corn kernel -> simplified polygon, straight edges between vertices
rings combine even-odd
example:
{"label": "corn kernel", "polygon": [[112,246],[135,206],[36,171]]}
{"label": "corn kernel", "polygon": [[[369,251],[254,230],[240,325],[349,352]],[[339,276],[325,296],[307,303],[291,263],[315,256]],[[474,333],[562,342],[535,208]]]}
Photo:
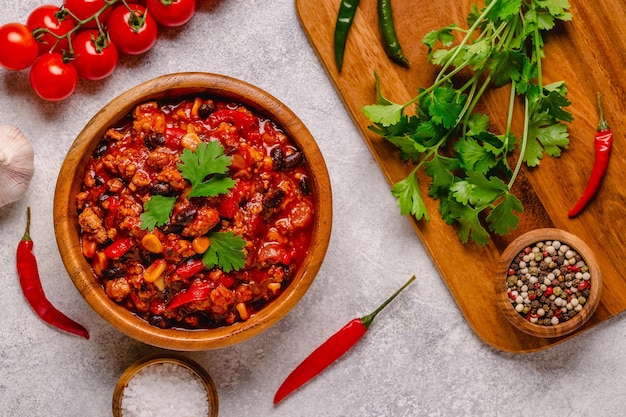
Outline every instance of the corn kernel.
{"label": "corn kernel", "polygon": [[183,147],[192,151],[195,151],[198,146],[201,142],[201,141],[197,134],[195,133],[186,133],[181,139],[181,144]]}
{"label": "corn kernel", "polygon": [[198,97],[194,99],[194,102],[190,114],[194,117],[196,117],[198,115],[198,111],[200,107],[202,104],[202,99]]}
{"label": "corn kernel", "polygon": [[165,281],[163,275],[161,275],[154,281],[154,285],[161,291],[163,291],[165,287]]}
{"label": "corn kernel", "polygon": [[277,295],[281,287],[281,284],[277,282],[272,282],[267,285],[268,290],[274,295]]}
{"label": "corn kernel", "polygon": [[81,241],[82,245],[83,255],[87,258],[91,259],[95,255],[97,248],[97,242],[91,239],[85,238]]}
{"label": "corn kernel", "polygon": [[163,253],[163,246],[159,239],[155,234],[151,233],[147,233],[147,234],[143,236],[141,243],[145,249],[153,253]]}
{"label": "corn kernel", "polygon": [[98,251],[94,256],[92,260],[92,268],[96,276],[100,277],[102,276],[102,272],[107,268],[108,264],[108,259],[106,255],[105,255],[103,251]]}
{"label": "corn kernel", "polygon": [[155,282],[165,271],[167,264],[165,259],[158,259],[153,262],[150,266],[145,269],[143,276],[144,280],[148,282]]}
{"label": "corn kernel", "polygon": [[245,303],[239,302],[241,303],[237,303],[236,308],[239,314],[241,319],[245,321],[246,320],[250,317],[246,306]]}
{"label": "corn kernel", "polygon": [[205,252],[206,252],[210,245],[210,239],[206,236],[197,236],[199,237],[195,237],[192,241],[192,248],[197,254],[201,254]]}

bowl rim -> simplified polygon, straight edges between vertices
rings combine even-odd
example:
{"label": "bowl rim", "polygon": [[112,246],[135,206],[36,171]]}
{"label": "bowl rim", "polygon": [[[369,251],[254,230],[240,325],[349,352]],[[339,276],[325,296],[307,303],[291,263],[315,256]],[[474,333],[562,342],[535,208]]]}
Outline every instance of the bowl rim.
{"label": "bowl rim", "polygon": [[[556,228],[541,228],[529,231],[519,236],[510,243],[500,255],[495,274],[495,287],[498,305],[505,316],[512,325],[526,334],[544,338],[553,338],[567,335],[582,327],[594,314],[600,302],[602,290],[602,274],[596,257],[591,248],[579,237],[567,231]],[[582,310],[571,319],[553,326],[544,326],[526,321],[512,306],[507,291],[506,277],[508,269],[515,256],[525,247],[545,240],[557,240],[574,249],[582,257],[589,268],[592,283],[589,297]]]}
{"label": "bowl rim", "polygon": [[[65,267],[80,294],[97,313],[116,328],[132,338],[154,346],[180,351],[207,350],[233,345],[260,333],[277,322],[292,309],[309,288],[320,268],[329,244],[332,220],[332,199],[331,184],[326,165],[320,150],[309,130],[291,109],[269,93],[244,81],[225,75],[201,72],[183,72],[163,75],[144,82],[122,93],[105,105],[90,119],[70,147],[59,172],[55,189],[53,212],[56,241]],[[305,159],[312,174],[312,187],[316,192],[315,206],[316,218],[308,255],[287,289],[248,321],[206,330],[159,329],[113,302],[107,297],[80,250],[78,216],[75,201],[85,170],[85,165],[106,130],[129,114],[138,104],[153,100],[166,100],[179,99],[195,95],[201,95],[235,101],[245,105],[254,111],[273,120],[305,155]],[[284,314],[277,314],[284,308]]]}
{"label": "bowl rim", "polygon": [[136,361],[126,368],[119,378],[114,389],[112,399],[112,413],[114,417],[123,417],[122,410],[123,395],[125,389],[132,378],[142,370],[149,366],[168,363],[182,366],[197,376],[200,380],[206,392],[209,406],[209,412],[207,417],[217,417],[219,413],[219,398],[217,388],[209,373],[197,362],[184,356],[171,353],[166,354],[153,354],[142,358]]}

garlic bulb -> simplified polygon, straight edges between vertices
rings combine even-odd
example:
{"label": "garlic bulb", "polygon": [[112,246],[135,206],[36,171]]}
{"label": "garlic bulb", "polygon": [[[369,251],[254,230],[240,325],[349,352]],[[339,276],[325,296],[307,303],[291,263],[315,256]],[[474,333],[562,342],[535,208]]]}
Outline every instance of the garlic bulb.
{"label": "garlic bulb", "polygon": [[34,150],[31,144],[17,127],[5,125],[0,125],[0,207],[7,205],[20,199],[24,196],[32,178],[34,173]]}

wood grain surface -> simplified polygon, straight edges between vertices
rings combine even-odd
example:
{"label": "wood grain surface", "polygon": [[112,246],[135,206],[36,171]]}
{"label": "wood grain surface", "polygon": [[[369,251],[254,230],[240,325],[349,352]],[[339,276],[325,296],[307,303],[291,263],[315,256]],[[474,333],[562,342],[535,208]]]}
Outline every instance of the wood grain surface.
{"label": "wood grain surface", "polygon": [[[623,142],[626,129],[624,122],[625,107],[622,97],[626,87],[626,3],[622,0],[605,0],[601,2],[570,0],[573,19],[549,33],[543,70],[545,83],[562,80],[568,85],[569,110],[576,118],[569,126],[571,145],[559,159],[545,158],[537,169],[524,169],[513,190],[522,201],[525,210],[516,231],[503,237],[495,236],[487,246],[460,243],[455,229],[445,224],[439,217],[437,201],[427,199],[426,205],[432,219],[427,223],[413,221],[414,229],[429,253],[467,322],[484,342],[500,350],[517,353],[537,351],[563,341],[623,311],[626,306],[626,246],[625,239],[626,165]],[[413,97],[421,86],[429,86],[438,69],[426,62],[427,51],[421,40],[427,32],[455,22],[463,27],[472,2],[468,0],[421,1],[417,0],[392,1],[396,27],[401,44],[412,65],[407,69],[392,63],[382,49],[374,0],[361,0],[347,43],[342,74],[338,74],[333,58],[333,32],[340,0],[296,0],[296,7],[303,29],[375,158],[391,184],[404,179],[411,168],[399,159],[397,150],[367,129],[369,122],[360,111],[363,106],[375,102],[374,70],[380,74],[383,94],[392,101],[403,103]],[[603,276],[603,288],[601,302],[593,317],[578,331],[567,336],[551,339],[530,336],[516,329],[501,315],[496,301],[494,273],[499,255],[513,239],[525,232],[544,227],[558,228],[571,232],[587,242],[598,258]],[[601,92],[606,116],[615,134],[614,146],[609,168],[600,191],[587,209],[575,219],[569,219],[566,214],[582,192],[593,164],[593,138],[597,125],[596,92]],[[494,125],[505,126],[509,90],[505,87],[489,93],[484,99],[482,111],[489,113]],[[513,127],[519,138],[521,129],[521,111]],[[428,185],[428,177],[421,173],[421,185]]]}

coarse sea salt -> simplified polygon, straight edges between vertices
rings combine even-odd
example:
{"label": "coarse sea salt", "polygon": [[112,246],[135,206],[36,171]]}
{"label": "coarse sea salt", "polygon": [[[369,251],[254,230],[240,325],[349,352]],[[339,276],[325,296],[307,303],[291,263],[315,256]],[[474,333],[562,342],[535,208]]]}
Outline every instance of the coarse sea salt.
{"label": "coarse sea salt", "polygon": [[209,403],[207,393],[199,377],[189,369],[176,363],[157,363],[146,366],[131,378],[124,390],[122,398],[122,417],[207,417],[209,412]]}

